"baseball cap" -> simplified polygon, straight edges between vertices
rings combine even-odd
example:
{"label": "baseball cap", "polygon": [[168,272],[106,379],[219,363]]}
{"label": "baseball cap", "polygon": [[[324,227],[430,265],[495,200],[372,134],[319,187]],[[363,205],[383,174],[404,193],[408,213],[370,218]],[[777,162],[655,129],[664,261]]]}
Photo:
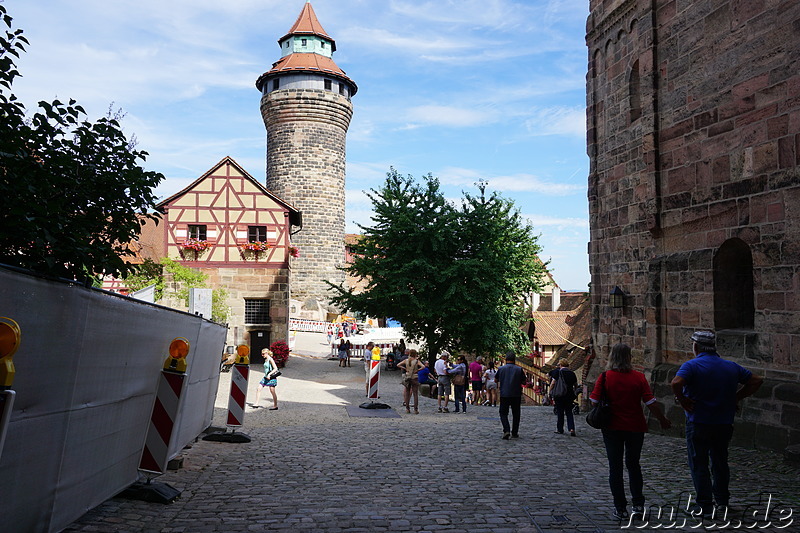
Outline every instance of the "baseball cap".
{"label": "baseball cap", "polygon": [[444,350],[440,352],[439,357],[440,358],[448,358],[450,357],[450,353],[448,351]]}
{"label": "baseball cap", "polygon": [[716,343],[716,337],[713,331],[696,331],[692,334],[691,339],[692,341],[698,344],[709,347],[715,347]]}

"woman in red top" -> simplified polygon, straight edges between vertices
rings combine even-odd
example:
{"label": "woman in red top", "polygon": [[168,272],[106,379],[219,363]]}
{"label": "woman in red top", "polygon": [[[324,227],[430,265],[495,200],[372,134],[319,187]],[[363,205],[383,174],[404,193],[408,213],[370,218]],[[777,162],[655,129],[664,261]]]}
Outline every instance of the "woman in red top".
{"label": "woman in red top", "polygon": [[609,427],[602,430],[609,464],[609,483],[615,506],[614,517],[620,520],[628,518],[627,505],[623,477],[623,463],[628,471],[632,508],[633,513],[643,515],[644,510],[643,479],[640,464],[640,456],[647,425],[641,406],[642,401],[660,422],[662,428],[667,429],[672,425],[657,405],[645,376],[641,373],[633,370],[631,364],[631,348],[622,342],[613,347],[609,359],[608,370],[599,377],[590,396],[592,402],[597,403],[605,392],[605,398],[610,404],[612,416]]}

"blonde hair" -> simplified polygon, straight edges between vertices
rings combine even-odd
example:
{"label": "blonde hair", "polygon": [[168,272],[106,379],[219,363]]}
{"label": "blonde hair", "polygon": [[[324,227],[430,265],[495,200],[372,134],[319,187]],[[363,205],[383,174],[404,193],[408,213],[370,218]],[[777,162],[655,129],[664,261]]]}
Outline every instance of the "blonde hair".
{"label": "blonde hair", "polygon": [[264,348],[261,353],[263,354],[261,355],[267,354],[270,356],[274,355],[273,354],[272,351],[268,348]]}
{"label": "blonde hair", "polygon": [[630,346],[624,343],[618,343],[611,350],[607,367],[608,370],[614,370],[622,372],[628,372],[632,370],[631,359],[631,350]]}

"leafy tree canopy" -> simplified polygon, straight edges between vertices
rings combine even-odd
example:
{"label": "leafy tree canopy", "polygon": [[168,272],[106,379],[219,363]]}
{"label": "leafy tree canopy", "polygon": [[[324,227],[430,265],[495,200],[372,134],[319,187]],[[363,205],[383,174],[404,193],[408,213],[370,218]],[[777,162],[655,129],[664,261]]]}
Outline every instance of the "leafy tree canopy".
{"label": "leafy tree canopy", "polygon": [[143,217],[155,218],[150,212],[158,201],[152,190],[164,178],[163,174],[143,170],[137,162],[146,160],[146,152],[136,150],[124,134],[117,119],[111,116],[89,123],[82,107],[72,100],[65,104],[59,100],[38,102],[38,111],[28,118],[25,107],[12,92],[14,79],[19,75],[15,63],[27,42],[20,29],[14,29],[4,6],[0,6],[0,15],[7,29],[0,38],[0,228],[0,262],[10,264],[61,277],[80,278],[105,273],[120,277],[134,268],[122,259],[128,243],[138,235]]}
{"label": "leafy tree canopy", "polygon": [[353,262],[344,270],[367,283],[361,293],[331,284],[334,294],[333,302],[350,310],[373,316],[388,316],[399,320],[410,337],[424,340],[431,360],[444,348],[465,350],[477,353],[499,353],[509,349],[524,349],[526,340],[519,330],[522,317],[521,297],[530,291],[539,289],[545,266],[536,256],[540,249],[531,226],[524,223],[512,202],[496,194],[486,197],[484,185],[480,185],[480,196],[465,194],[459,207],[447,202],[436,179],[429,174],[420,183],[391,169],[383,186],[367,193],[373,204],[372,226],[360,226],[363,236],[353,247]]}

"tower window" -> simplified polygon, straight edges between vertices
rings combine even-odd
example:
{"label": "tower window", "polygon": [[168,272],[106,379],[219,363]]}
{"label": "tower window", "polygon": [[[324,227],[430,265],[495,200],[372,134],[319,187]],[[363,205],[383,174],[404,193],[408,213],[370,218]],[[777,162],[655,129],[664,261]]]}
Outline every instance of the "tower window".
{"label": "tower window", "polygon": [[748,245],[737,237],[724,242],[714,256],[713,261],[714,319],[715,329],[752,329],[754,325],[754,288],[752,255]]}
{"label": "tower window", "polygon": [[248,226],[248,242],[267,242],[267,226]]}
{"label": "tower window", "polygon": [[307,47],[307,39],[303,38],[302,40],[301,38],[301,46],[305,47],[306,45]]}
{"label": "tower window", "polygon": [[272,90],[278,90],[280,86],[280,80],[278,79],[274,79],[272,83]]}
{"label": "tower window", "polygon": [[339,94],[344,95],[345,95],[345,84],[343,83],[339,83]]}
{"label": "tower window", "polygon": [[270,300],[266,299],[245,299],[245,324],[268,324],[271,322],[269,313],[270,307]]}
{"label": "tower window", "polygon": [[324,49],[326,45],[326,43],[325,42],[321,42],[321,48],[323,48]]}
{"label": "tower window", "polygon": [[188,225],[188,237],[191,239],[203,240],[207,240],[207,225]]}
{"label": "tower window", "polygon": [[324,89],[327,90],[332,90],[332,84],[331,80],[326,79],[325,81],[324,79]]}

